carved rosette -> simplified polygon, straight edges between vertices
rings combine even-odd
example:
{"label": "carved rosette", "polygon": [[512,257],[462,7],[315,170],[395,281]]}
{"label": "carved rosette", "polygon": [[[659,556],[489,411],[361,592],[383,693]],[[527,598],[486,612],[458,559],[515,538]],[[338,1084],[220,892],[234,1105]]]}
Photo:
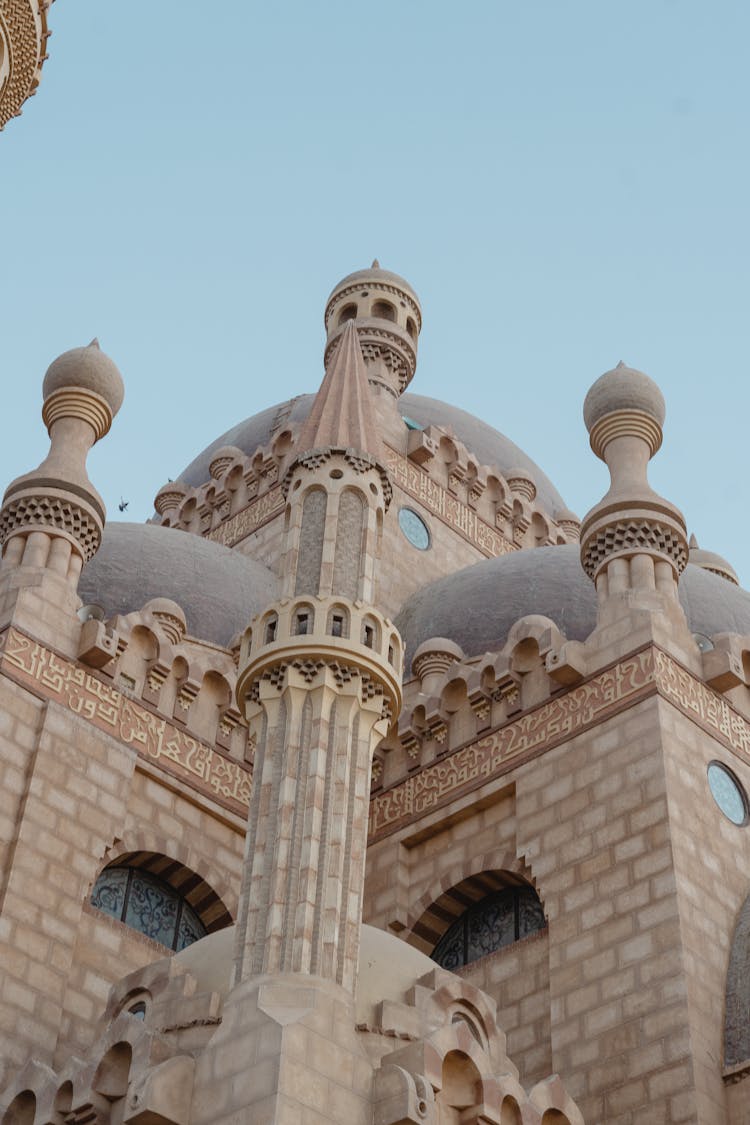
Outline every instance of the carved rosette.
{"label": "carved rosette", "polygon": [[0,0],[0,131],[10,119],[20,115],[25,100],[34,94],[40,80],[42,67],[46,57],[46,43],[48,38],[47,19],[48,0]]}

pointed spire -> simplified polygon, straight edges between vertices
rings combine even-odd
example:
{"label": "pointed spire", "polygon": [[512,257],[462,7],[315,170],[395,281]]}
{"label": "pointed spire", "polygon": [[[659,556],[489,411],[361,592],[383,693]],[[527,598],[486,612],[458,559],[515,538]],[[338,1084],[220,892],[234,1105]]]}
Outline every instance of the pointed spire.
{"label": "pointed spire", "polygon": [[101,350],[99,341],[97,337],[94,337],[91,341],[87,346],[90,348],[96,348],[97,350]]}
{"label": "pointed spire", "polygon": [[689,548],[692,550],[699,549],[699,544],[696,537],[694,533],[690,535],[689,542]]}
{"label": "pointed spire", "polygon": [[371,268],[374,269],[380,269],[380,264],[378,259],[374,257]]}
{"label": "pointed spire", "polygon": [[309,415],[302,428],[297,445],[300,454],[321,448],[352,449],[367,454],[380,463],[384,463],[384,453],[374,420],[371,396],[365,363],[354,322],[348,321],[336,352],[332,358]]}

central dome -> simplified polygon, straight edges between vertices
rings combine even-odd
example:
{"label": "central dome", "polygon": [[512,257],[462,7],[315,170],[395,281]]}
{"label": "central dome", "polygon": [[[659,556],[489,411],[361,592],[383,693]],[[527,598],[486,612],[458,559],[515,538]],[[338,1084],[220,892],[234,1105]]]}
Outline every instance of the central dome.
{"label": "central dome", "polygon": [[[480,419],[452,405],[424,396],[406,393],[399,399],[399,409],[407,424],[415,423],[421,428],[437,425],[451,430],[482,465],[496,466],[504,476],[508,471],[521,469],[529,471],[536,485],[539,504],[551,514],[566,506],[550,480],[535,463],[510,439]],[[315,395],[310,394],[299,396],[263,411],[241,422],[217,438],[186,467],[178,478],[190,487],[198,487],[210,479],[209,466],[213,454],[223,446],[234,446],[250,457],[261,446],[267,445],[280,425],[300,424],[308,417]]]}

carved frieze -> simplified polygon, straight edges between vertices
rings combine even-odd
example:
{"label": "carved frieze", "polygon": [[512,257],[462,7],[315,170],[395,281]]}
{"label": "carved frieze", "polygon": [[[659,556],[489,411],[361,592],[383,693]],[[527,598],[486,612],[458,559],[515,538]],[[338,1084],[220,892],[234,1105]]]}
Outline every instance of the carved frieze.
{"label": "carved frieze", "polygon": [[387,447],[387,468],[393,484],[417,500],[488,557],[492,557],[508,553],[515,548],[495,529],[478,516],[472,508],[462,502],[420,468]]}
{"label": "carved frieze", "polygon": [[281,488],[274,486],[249,504],[245,509],[221,523],[205,536],[228,547],[234,546],[267,522],[283,512],[285,503]]}
{"label": "carved frieze", "polygon": [[139,754],[178,778],[189,783],[235,813],[245,817],[249,805],[251,773],[247,765],[230,759],[165,720],[95,675],[87,668],[69,661],[11,627],[0,639],[0,672],[75,713],[118,740],[133,747]]}

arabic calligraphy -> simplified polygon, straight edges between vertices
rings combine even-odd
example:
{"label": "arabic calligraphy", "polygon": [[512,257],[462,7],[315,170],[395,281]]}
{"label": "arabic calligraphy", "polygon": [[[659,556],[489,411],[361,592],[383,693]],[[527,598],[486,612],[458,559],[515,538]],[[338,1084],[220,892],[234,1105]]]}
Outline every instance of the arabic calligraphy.
{"label": "arabic calligraphy", "polygon": [[556,745],[601,720],[602,716],[615,705],[652,689],[656,691],[653,650],[643,650],[556,699],[552,700],[503,727],[456,751],[373,798],[370,809],[370,836],[375,838],[394,831],[403,824],[489,779],[510,761],[524,754]]}
{"label": "arabic calligraphy", "polygon": [[244,509],[228,519],[205,536],[228,547],[234,546],[262,525],[283,512],[285,503],[281,488],[277,486],[271,489],[253,501]]}
{"label": "arabic calligraphy", "polygon": [[387,449],[387,468],[393,482],[464,537],[489,558],[511,552],[514,548],[503,536],[481,518],[470,507],[453,496],[442,486],[417,466],[391,449]]}
{"label": "arabic calligraphy", "polygon": [[65,659],[11,627],[6,633],[4,646],[0,646],[0,668],[13,674],[19,681],[39,688],[45,695],[136,750],[139,754],[193,785],[197,785],[222,804],[243,816],[248,812],[251,781],[250,771],[244,765],[226,757],[130,698],[83,667]]}

